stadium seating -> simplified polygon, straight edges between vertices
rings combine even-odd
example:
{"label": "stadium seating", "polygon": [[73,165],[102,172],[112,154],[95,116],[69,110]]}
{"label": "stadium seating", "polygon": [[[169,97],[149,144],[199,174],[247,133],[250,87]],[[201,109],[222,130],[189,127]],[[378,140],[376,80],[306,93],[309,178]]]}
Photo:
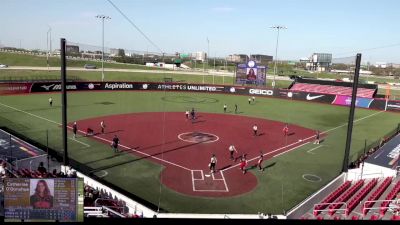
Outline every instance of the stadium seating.
{"label": "stadium seating", "polygon": [[[378,199],[385,191],[392,181],[393,179],[393,177],[387,177],[373,194],[369,197],[367,201],[374,201]],[[364,217],[368,212],[369,210],[368,208],[372,207],[374,204],[374,202],[366,202],[362,209]]]}
{"label": "stadium seating", "polygon": [[[400,182],[399,180],[396,184],[386,197],[385,200],[393,200],[393,199],[396,195],[399,191],[400,193]],[[387,208],[390,203],[391,202],[387,201],[381,204],[380,214],[383,215],[386,213],[387,209]]]}
{"label": "stadium seating", "polygon": [[[304,83],[295,83],[291,88],[292,91],[301,91],[315,93],[331,94],[336,95],[344,95],[351,96],[352,92],[352,87],[335,86],[331,85],[312,84]],[[373,89],[362,88],[358,88],[357,93],[357,97],[360,97],[373,98],[373,97],[375,90]]]}
{"label": "stadium seating", "polygon": [[344,183],[330,194],[318,205],[315,206],[313,214],[316,216],[321,212],[316,210],[321,210],[326,208],[328,204],[323,204],[326,203],[330,203],[334,201],[334,200],[351,186],[351,181],[347,181]]}
{"label": "stadium seating", "polygon": [[370,220],[378,220],[381,218],[377,215],[372,215],[370,218]]}
{"label": "stadium seating", "polygon": [[347,205],[346,214],[347,217],[351,211],[360,203],[362,199],[364,199],[367,194],[375,187],[378,182],[378,179],[376,178],[374,179],[372,179],[359,193],[353,198],[350,201]]}
{"label": "stadium seating", "polygon": [[364,179],[357,181],[356,184],[355,184],[347,191],[334,202],[339,204],[334,204],[330,205],[329,210],[329,215],[333,215],[336,211],[336,209],[340,208],[342,205],[339,203],[343,202],[347,202],[347,200],[357,192],[364,184]]}
{"label": "stadium seating", "polygon": [[359,220],[360,219],[359,216],[353,215],[351,218],[351,220]]}
{"label": "stadium seating", "polygon": [[399,216],[395,215],[394,214],[391,218],[391,220],[400,220],[400,214]]}

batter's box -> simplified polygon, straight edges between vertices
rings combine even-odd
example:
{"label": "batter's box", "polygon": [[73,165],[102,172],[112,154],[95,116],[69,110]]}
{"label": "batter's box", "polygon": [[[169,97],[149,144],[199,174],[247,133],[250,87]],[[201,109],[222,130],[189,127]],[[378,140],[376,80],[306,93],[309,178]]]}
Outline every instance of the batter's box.
{"label": "batter's box", "polygon": [[192,176],[193,180],[204,180],[204,175],[202,170],[192,170],[191,173],[192,171]]}
{"label": "batter's box", "polygon": [[222,172],[218,172],[209,176],[203,176],[203,179],[197,179],[201,176],[196,174],[199,174],[203,175],[203,171],[200,171],[202,172],[196,170],[197,171],[192,171],[192,177],[193,191],[198,192],[229,192],[228,185],[227,187],[226,181]]}

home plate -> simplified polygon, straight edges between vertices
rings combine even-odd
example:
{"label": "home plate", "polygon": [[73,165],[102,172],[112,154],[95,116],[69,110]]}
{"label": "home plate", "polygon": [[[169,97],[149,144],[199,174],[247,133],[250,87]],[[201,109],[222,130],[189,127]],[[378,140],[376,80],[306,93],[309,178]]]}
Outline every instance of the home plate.
{"label": "home plate", "polygon": [[211,177],[211,175],[209,174],[205,174],[205,177]]}

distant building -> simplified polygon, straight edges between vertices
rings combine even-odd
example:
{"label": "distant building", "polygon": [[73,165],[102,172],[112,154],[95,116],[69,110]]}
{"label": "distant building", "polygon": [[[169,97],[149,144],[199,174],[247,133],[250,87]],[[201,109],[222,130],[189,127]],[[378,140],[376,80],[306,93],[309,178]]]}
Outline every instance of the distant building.
{"label": "distant building", "polygon": [[125,53],[124,49],[120,49],[112,48],[111,47],[109,56],[113,57],[124,56],[125,54]]}
{"label": "distant building", "polygon": [[103,58],[102,57],[102,55],[101,51],[94,51],[96,52],[88,51],[84,51],[86,52],[81,52],[81,57],[84,58],[99,59]]}
{"label": "distant building", "polygon": [[257,54],[254,54],[250,55],[250,58],[256,62],[256,63],[261,64],[267,64],[269,62],[273,61],[273,56],[265,55]]}
{"label": "distant building", "polygon": [[373,65],[377,68],[385,68],[389,67],[388,63],[384,62],[377,62]]}
{"label": "distant building", "polygon": [[232,54],[234,55],[230,55],[225,59],[229,62],[239,63],[248,61],[249,58],[248,55],[244,54]]}
{"label": "distant building", "polygon": [[204,52],[196,52],[191,54],[191,58],[197,61],[200,61],[204,62],[207,58],[207,54]]}
{"label": "distant building", "polygon": [[389,66],[393,68],[398,69],[400,68],[400,64],[393,63],[392,62]]}
{"label": "distant building", "polygon": [[329,71],[332,63],[332,54],[330,53],[313,53],[309,59],[309,62],[306,63],[306,66],[308,70],[317,71]]}
{"label": "distant building", "polygon": [[79,52],[79,46],[75,45],[66,45],[66,51],[67,55],[69,53],[74,53],[78,54]]}

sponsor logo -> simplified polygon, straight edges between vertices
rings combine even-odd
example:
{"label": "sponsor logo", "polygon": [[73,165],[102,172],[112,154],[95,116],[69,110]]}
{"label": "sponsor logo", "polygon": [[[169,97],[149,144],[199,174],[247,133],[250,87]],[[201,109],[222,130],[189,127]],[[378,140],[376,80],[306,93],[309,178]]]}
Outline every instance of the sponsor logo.
{"label": "sponsor logo", "polygon": [[52,87],[56,84],[52,84],[50,85],[42,85],[41,87],[45,89],[47,91],[49,91],[51,87]]}
{"label": "sponsor logo", "polygon": [[249,89],[249,94],[265,95],[272,96],[273,94],[273,90],[269,90],[257,89]]}
{"label": "sponsor logo", "polygon": [[148,84],[143,84],[142,87],[144,89],[148,89]]}
{"label": "sponsor logo", "polygon": [[400,105],[398,105],[388,104],[389,107],[398,108],[400,108]]}
{"label": "sponsor logo", "polygon": [[217,87],[211,86],[198,86],[188,85],[187,88],[187,90],[203,91],[211,91],[209,92],[217,91]]}
{"label": "sponsor logo", "polygon": [[[61,84],[53,84],[49,85],[42,85],[41,87],[45,89],[47,91],[57,91],[62,89],[61,86],[62,88]],[[69,90],[76,90],[78,89],[76,85],[74,84],[70,85],[66,85],[66,89]]]}
{"label": "sponsor logo", "polygon": [[[346,98],[345,100],[345,104],[348,105],[350,105],[352,101],[351,98]],[[357,98],[356,100],[356,104],[354,105],[358,106],[359,104],[359,102]]]}
{"label": "sponsor logo", "polygon": [[186,85],[178,85],[162,84],[161,86],[161,84],[156,88],[164,90],[185,90],[187,89]]}
{"label": "sponsor logo", "polygon": [[133,84],[123,83],[106,83],[105,86],[106,89],[113,89],[111,90],[118,89],[133,89]]}
{"label": "sponsor logo", "polygon": [[88,86],[89,89],[94,89],[94,84],[93,83],[89,83]]}
{"label": "sponsor logo", "polygon": [[231,87],[230,90],[231,93],[235,93],[236,91],[237,90],[233,87]]}
{"label": "sponsor logo", "polygon": [[322,97],[325,95],[320,95],[312,96],[309,94],[307,94],[306,99],[310,101],[311,100],[317,99]]}
{"label": "sponsor logo", "polygon": [[394,159],[397,159],[399,157],[400,151],[400,144],[398,145],[392,150],[388,153],[387,157]]}
{"label": "sponsor logo", "polygon": [[219,140],[219,137],[213,134],[206,133],[202,132],[189,132],[187,133],[183,133],[179,135],[178,136],[179,139],[183,141],[194,143],[211,143]]}
{"label": "sponsor logo", "polygon": [[[66,89],[69,90],[77,90],[77,86],[75,85],[66,85]],[[51,89],[54,90],[61,90],[61,84],[57,84]]]}

